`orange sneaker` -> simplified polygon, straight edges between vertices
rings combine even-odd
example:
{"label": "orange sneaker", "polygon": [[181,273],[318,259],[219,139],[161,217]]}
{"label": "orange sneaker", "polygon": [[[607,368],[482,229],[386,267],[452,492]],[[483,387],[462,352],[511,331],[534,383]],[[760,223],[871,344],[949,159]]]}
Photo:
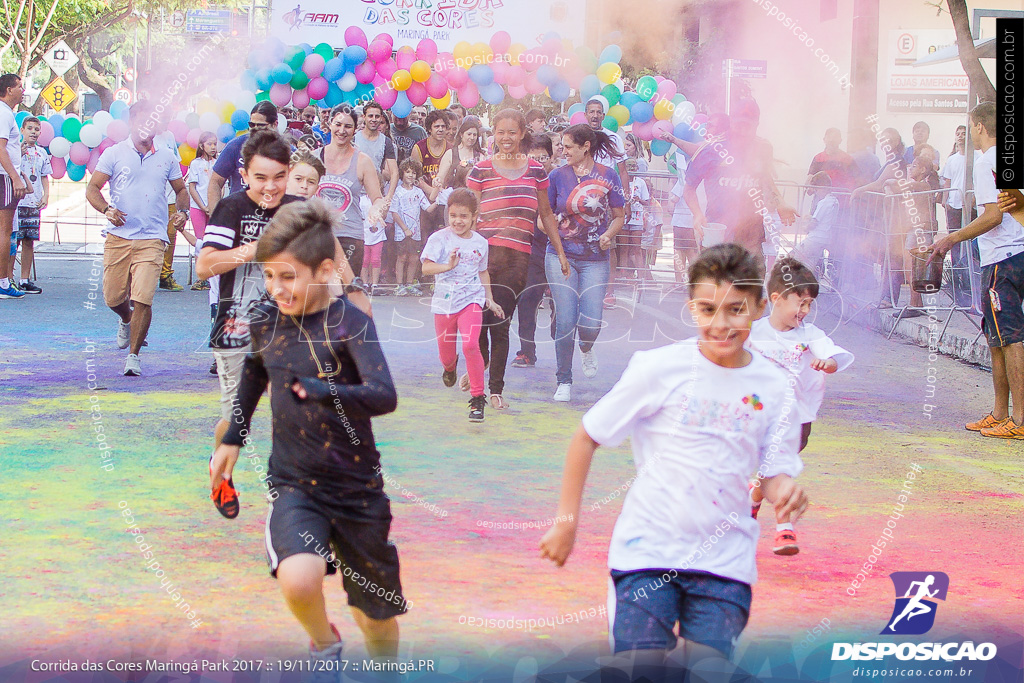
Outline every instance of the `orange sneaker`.
{"label": "orange sneaker", "polygon": [[799,551],[795,531],[785,529],[777,532],[775,539],[775,544],[773,548],[774,553],[780,555],[796,555]]}
{"label": "orange sneaker", "polygon": [[226,480],[222,480],[219,486],[211,492],[211,499],[214,503],[218,511],[225,517],[229,519],[233,519],[237,517],[240,509],[237,490],[233,486],[233,482],[230,478]]}
{"label": "orange sneaker", "polygon": [[1019,425],[1014,422],[1012,418],[1008,418],[1000,422],[995,426],[981,429],[980,433],[984,436],[989,437],[1024,440],[1024,425]]}
{"label": "orange sneaker", "polygon": [[1000,420],[997,419],[990,413],[980,420],[964,425],[967,430],[979,432],[984,429],[993,427],[1008,419]]}

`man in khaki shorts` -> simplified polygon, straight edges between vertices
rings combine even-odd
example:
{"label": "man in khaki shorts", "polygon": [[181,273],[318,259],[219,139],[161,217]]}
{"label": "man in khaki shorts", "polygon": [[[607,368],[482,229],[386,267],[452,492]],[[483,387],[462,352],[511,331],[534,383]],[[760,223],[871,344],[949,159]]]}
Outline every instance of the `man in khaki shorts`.
{"label": "man in khaki shorts", "polygon": [[[131,108],[129,116],[130,137],[102,152],[87,188],[86,197],[92,207],[104,214],[108,221],[105,231],[103,291],[105,303],[120,317],[117,339],[118,349],[130,347],[124,370],[126,376],[141,376],[141,367],[138,354],[145,341],[152,318],[152,302],[160,275],[167,239],[167,218],[164,192],[168,181],[176,194],[177,211],[173,219],[176,228],[185,224],[189,203],[176,152],[154,143],[154,137],[166,128],[166,116],[148,101],[140,101]],[[103,197],[102,189],[110,180],[110,202]]]}

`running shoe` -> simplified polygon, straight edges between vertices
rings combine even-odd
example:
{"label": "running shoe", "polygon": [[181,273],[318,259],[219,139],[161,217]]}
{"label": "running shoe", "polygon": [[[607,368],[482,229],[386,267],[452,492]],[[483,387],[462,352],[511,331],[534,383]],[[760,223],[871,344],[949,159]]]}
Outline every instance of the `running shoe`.
{"label": "running shoe", "polygon": [[1001,420],[994,418],[993,414],[990,413],[978,421],[966,424],[965,427],[967,430],[979,432],[984,429],[994,427],[1010,418],[1005,418]]}
{"label": "running shoe", "polygon": [[445,387],[453,387],[457,380],[457,367],[450,370],[444,370],[442,376],[442,380]]}
{"label": "running shoe", "polygon": [[159,279],[159,289],[166,291],[179,292],[185,289],[175,281],[173,275]]}
{"label": "running shoe", "polygon": [[395,285],[395,290],[394,292],[395,296],[407,296],[409,288],[407,285]]}
{"label": "running shoe", "polygon": [[559,384],[553,396],[553,400],[557,402],[569,402],[571,398],[571,384],[566,383],[562,384]]}
{"label": "running shoe", "polygon": [[582,370],[585,377],[590,378],[594,377],[598,371],[598,364],[595,353],[592,348],[591,350],[585,352],[581,350],[581,354]]}
{"label": "running shoe", "polygon": [[311,675],[308,683],[339,683],[342,678],[342,672],[346,666],[341,661],[343,650],[343,642],[339,633],[335,626],[331,624],[332,633],[338,638],[336,643],[322,650],[317,650],[314,643],[310,642],[309,650]]}
{"label": "running shoe", "polygon": [[217,366],[216,361],[215,359],[211,364],[211,365],[209,369],[209,373],[213,375],[219,375]]}
{"label": "running shoe", "polygon": [[136,354],[129,354],[126,360],[123,374],[126,376],[141,376],[141,366],[139,356]]}
{"label": "running shoe", "polygon": [[25,296],[25,292],[18,290],[12,281],[10,286],[6,288],[0,287],[0,299],[20,299]]}
{"label": "running shoe", "polygon": [[233,519],[237,517],[240,509],[238,492],[233,485],[233,480],[230,478],[226,480],[222,479],[219,485],[210,494],[211,499],[220,514],[226,518]]}
{"label": "running shoe", "polygon": [[422,290],[416,285],[410,285],[407,289],[406,296],[414,296],[418,297],[423,296]]}
{"label": "running shoe", "polygon": [[780,555],[796,555],[799,551],[795,531],[785,529],[777,532],[773,549],[774,553]]}
{"label": "running shoe", "polygon": [[[759,511],[761,507],[761,502],[755,502],[751,499],[751,517],[756,520],[758,516]],[[751,482],[748,487],[748,492],[752,492],[754,488],[754,483]]]}
{"label": "running shoe", "polygon": [[535,360],[530,359],[524,352],[519,351],[511,363],[511,366],[517,368],[533,368],[536,364]]}
{"label": "running shoe", "polygon": [[130,338],[130,324],[119,320],[119,324],[116,339],[117,347],[120,349],[124,349],[129,346]]}
{"label": "running shoe", "polygon": [[468,417],[470,422],[480,423],[484,421],[484,412],[487,399],[484,395],[470,397],[469,406],[470,409]]}
{"label": "running shoe", "polygon": [[19,285],[19,289],[27,294],[42,294],[42,289],[36,285],[33,281],[29,280]]}
{"label": "running shoe", "polygon": [[1024,440],[1024,425],[1017,425],[1012,418],[1008,418],[993,427],[983,428],[980,432],[983,436],[1008,439]]}
{"label": "running shoe", "polygon": [[191,291],[205,291],[211,289],[208,280],[204,279],[199,279],[194,282],[191,287]]}

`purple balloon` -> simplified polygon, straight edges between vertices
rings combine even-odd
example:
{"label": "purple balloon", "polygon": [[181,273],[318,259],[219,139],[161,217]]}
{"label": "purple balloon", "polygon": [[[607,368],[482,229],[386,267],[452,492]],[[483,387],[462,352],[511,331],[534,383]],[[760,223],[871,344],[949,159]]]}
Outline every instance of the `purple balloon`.
{"label": "purple balloon", "polygon": [[272,103],[279,107],[284,106],[291,101],[292,90],[289,84],[285,83],[286,84],[275,83],[271,88],[269,92],[270,99]]}
{"label": "purple balloon", "polygon": [[322,76],[313,77],[308,84],[306,90],[310,98],[314,100],[319,100],[326,96],[329,88],[329,83]]}
{"label": "purple balloon", "polygon": [[68,157],[70,161],[78,165],[83,166],[87,164],[90,154],[90,148],[84,143],[79,141],[72,144]]}

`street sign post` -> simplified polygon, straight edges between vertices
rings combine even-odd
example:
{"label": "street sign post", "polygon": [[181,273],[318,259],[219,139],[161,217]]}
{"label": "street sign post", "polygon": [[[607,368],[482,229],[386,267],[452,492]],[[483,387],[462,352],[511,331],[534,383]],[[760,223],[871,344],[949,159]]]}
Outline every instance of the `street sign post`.
{"label": "street sign post", "polygon": [[749,60],[725,59],[723,62],[723,72],[726,82],[726,114],[731,113],[732,85],[733,78],[755,78],[762,79],[767,77],[767,60]]}
{"label": "street sign post", "polygon": [[62,76],[78,63],[79,59],[64,40],[60,40],[43,55],[43,60],[52,70],[56,76]]}
{"label": "street sign post", "polygon": [[40,92],[40,96],[56,111],[61,111],[70,105],[78,96],[71,87],[58,75]]}
{"label": "street sign post", "polygon": [[123,73],[123,77],[126,82],[130,83],[134,81],[136,77],[135,69],[131,68],[126,68]]}
{"label": "street sign post", "polygon": [[185,31],[193,33],[230,33],[232,10],[211,10],[189,9],[186,14]]}
{"label": "street sign post", "polygon": [[113,100],[123,102],[128,105],[131,105],[133,101],[132,91],[127,88],[123,87],[114,91],[113,96]]}

